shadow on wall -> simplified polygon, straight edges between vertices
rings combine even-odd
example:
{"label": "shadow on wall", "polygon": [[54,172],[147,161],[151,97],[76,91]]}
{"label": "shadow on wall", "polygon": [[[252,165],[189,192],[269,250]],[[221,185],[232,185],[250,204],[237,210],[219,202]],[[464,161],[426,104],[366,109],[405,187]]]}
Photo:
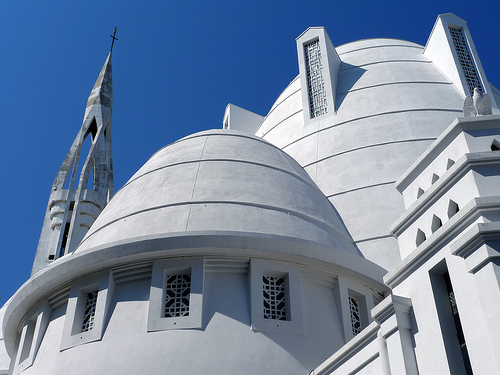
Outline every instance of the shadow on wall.
{"label": "shadow on wall", "polygon": [[339,81],[337,87],[337,94],[335,102],[335,112],[337,112],[341,106],[344,99],[349,91],[367,70],[357,66],[342,62],[340,68],[339,77]]}

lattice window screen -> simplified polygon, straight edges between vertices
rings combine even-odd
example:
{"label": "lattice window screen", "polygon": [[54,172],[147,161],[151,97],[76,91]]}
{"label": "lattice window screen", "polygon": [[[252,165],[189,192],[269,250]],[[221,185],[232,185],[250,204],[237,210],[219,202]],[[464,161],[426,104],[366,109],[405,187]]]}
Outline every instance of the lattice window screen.
{"label": "lattice window screen", "polygon": [[350,312],[351,322],[352,331],[353,335],[356,335],[361,332],[362,328],[360,316],[360,304],[358,299],[351,296],[348,297],[349,301],[349,308]]}
{"label": "lattice window screen", "polygon": [[286,281],[284,277],[276,277],[263,275],[263,294],[264,316],[265,319],[283,320],[287,320],[286,286]]}
{"label": "lattice window screen", "polygon": [[304,49],[306,70],[309,101],[310,113],[310,117],[314,118],[327,113],[327,101],[323,73],[323,69],[321,61],[321,54],[319,40],[316,40],[304,45]]}
{"label": "lattice window screen", "polygon": [[467,44],[463,33],[463,29],[450,26],[448,26],[458,58],[464,74],[468,87],[470,94],[473,95],[474,88],[478,87],[483,93],[484,91],[482,85],[469,49]]}
{"label": "lattice window screen", "polygon": [[83,321],[82,328],[81,332],[86,332],[92,329],[93,327],[94,320],[98,295],[98,290],[94,290],[96,291],[88,292],[84,309]]}
{"label": "lattice window screen", "polygon": [[165,288],[165,304],[164,317],[180,317],[189,316],[190,295],[191,285],[191,274],[176,274],[167,276]]}

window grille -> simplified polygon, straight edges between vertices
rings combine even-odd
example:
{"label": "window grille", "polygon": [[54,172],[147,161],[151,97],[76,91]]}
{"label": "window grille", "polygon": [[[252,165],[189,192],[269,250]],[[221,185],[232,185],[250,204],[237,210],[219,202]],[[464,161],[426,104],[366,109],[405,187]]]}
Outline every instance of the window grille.
{"label": "window grille", "polygon": [[165,302],[164,317],[180,317],[189,316],[190,295],[191,285],[191,274],[177,274],[167,276],[165,288]]}
{"label": "window grille", "polygon": [[470,95],[473,95],[474,88],[479,88],[483,93],[484,91],[480,81],[476,68],[466,41],[463,33],[463,29],[449,26],[450,35],[451,35],[456,52],[466,80]]}
{"label": "window grille", "polygon": [[327,102],[323,74],[323,69],[321,61],[321,54],[319,40],[316,40],[304,45],[304,50],[308,91],[309,101],[310,117],[313,118],[320,116],[327,113]]}
{"label": "window grille", "polygon": [[360,304],[358,299],[351,296],[348,297],[349,301],[349,308],[350,312],[351,322],[352,331],[353,335],[356,335],[361,332],[362,328],[360,314]]}
{"label": "window grille", "polygon": [[88,292],[87,295],[84,311],[82,329],[81,331],[84,332],[90,331],[93,327],[97,301],[98,295],[98,290],[94,290],[96,291]]}
{"label": "window grille", "polygon": [[286,285],[286,281],[284,277],[276,277],[263,275],[263,295],[264,317],[265,319],[282,320],[287,321]]}

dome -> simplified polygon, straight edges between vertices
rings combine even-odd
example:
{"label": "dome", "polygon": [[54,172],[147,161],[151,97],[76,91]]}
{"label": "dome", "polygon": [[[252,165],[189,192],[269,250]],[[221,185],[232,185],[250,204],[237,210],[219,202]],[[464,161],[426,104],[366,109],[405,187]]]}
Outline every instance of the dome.
{"label": "dome", "polygon": [[398,263],[400,259],[396,241],[389,232],[389,227],[404,211],[403,200],[393,185],[400,176],[455,118],[461,115],[463,99],[455,87],[423,53],[424,48],[418,44],[394,39],[369,39],[346,44],[335,48],[341,60],[335,100],[335,110],[305,124],[302,105],[303,90],[299,77],[292,81],[275,102],[256,134],[276,145],[300,163],[337,209],[349,232],[364,256],[388,269]]}
{"label": "dome", "polygon": [[[338,214],[300,165],[282,151],[260,138],[229,130],[211,130],[191,135],[161,149],[139,170],[113,198],[100,215],[76,251],[81,253],[107,247],[112,243],[158,238],[194,237],[206,235],[217,236],[283,238],[316,243],[344,253],[359,254]],[[277,251],[293,251],[289,247]],[[296,255],[315,256],[306,253]]]}
{"label": "dome", "polygon": [[[381,282],[384,270],[361,256],[335,209],[299,164],[281,150],[260,138],[231,130],[212,130],[188,136],[158,151],[115,195],[99,216],[78,248],[72,253],[59,258],[32,276],[17,292],[6,310],[4,329],[8,351],[14,354],[18,326],[40,300],[54,310],[39,351],[44,353],[33,368],[62,374],[69,363],[85,372],[97,372],[113,351],[116,364],[109,372],[115,374],[148,369],[148,373],[157,373],[168,367],[174,372],[220,373],[222,363],[235,361],[241,374],[269,373],[279,362],[287,373],[301,374],[327,358],[333,348],[339,348],[346,342],[336,302],[341,299],[333,290],[342,290],[347,298],[347,287],[361,294],[369,307],[388,290]],[[191,291],[189,315],[173,321],[162,313],[164,278],[167,272],[188,272]],[[268,320],[261,314],[264,278],[286,280],[288,315],[286,320]],[[96,319],[98,327],[84,332],[80,320],[87,300],[92,293],[97,296]],[[130,364],[126,361],[136,354],[138,347],[150,348]],[[196,354],[194,361],[185,361],[185,351]],[[343,312],[347,312],[347,300],[343,299]],[[240,361],[250,352],[252,360]]]}

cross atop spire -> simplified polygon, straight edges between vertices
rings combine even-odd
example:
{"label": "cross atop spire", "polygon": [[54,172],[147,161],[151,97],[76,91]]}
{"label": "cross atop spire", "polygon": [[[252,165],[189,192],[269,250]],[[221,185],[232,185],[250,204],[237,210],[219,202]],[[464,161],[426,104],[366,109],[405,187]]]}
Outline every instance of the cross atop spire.
{"label": "cross atop spire", "polygon": [[113,35],[110,35],[111,38],[112,36],[112,43],[111,45],[110,52],[112,52],[115,40],[119,40],[116,38],[117,26],[115,26]]}

